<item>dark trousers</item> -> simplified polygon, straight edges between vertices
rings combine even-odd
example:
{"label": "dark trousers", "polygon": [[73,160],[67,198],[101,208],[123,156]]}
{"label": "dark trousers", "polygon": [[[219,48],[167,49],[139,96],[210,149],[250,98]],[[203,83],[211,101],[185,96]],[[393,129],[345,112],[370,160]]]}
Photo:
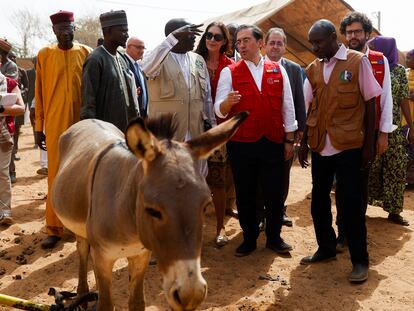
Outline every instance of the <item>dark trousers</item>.
{"label": "dark trousers", "polygon": [[257,190],[259,186],[263,194],[265,209],[267,243],[279,243],[281,239],[280,236],[282,221],[283,209],[283,190],[284,172],[282,168],[284,160],[284,151],[283,144],[275,144],[264,137],[258,141],[249,143],[237,142],[228,142],[227,149],[230,163],[233,175],[236,194],[236,203],[239,215],[239,221],[246,242],[255,242],[259,234],[257,211],[256,206]]}
{"label": "dark trousers", "polygon": [[[285,212],[285,203],[289,192],[290,178],[290,173],[291,167],[293,163],[293,157],[288,160],[283,161],[284,180],[283,183],[283,203],[284,205],[283,212]],[[261,189],[258,185],[257,195],[257,199],[256,203],[257,209],[257,215],[259,222],[264,220],[265,216],[264,217],[265,210],[263,196],[261,190]],[[282,215],[282,221],[283,219],[283,213]]]}
{"label": "dark trousers", "polygon": [[336,175],[337,183],[336,187],[337,195],[337,205],[338,211],[341,215],[343,229],[348,242],[352,263],[368,265],[367,238],[367,233],[365,223],[365,215],[366,209],[363,202],[363,190],[360,167],[361,161],[361,149],[353,149],[340,152],[332,156],[322,156],[318,153],[312,152],[312,180],[313,181],[311,211],[317,240],[319,247],[319,251],[328,255],[334,255],[336,251],[336,238],[332,223],[331,201],[330,196],[334,175]]}
{"label": "dark trousers", "polygon": [[290,172],[293,162],[293,157],[288,160],[284,161],[283,170],[284,168],[284,188],[283,201],[285,205],[285,203],[289,192],[290,180]]}
{"label": "dark trousers", "polygon": [[[364,214],[366,214],[368,203],[368,187],[369,175],[370,167],[363,169],[360,170],[360,174],[362,191],[362,202],[364,209]],[[340,205],[341,203],[339,199],[338,201],[338,189],[336,188],[335,194],[337,210],[336,224],[338,228],[338,236],[346,237],[345,236],[345,231],[343,223],[343,216],[341,212],[343,210]]]}

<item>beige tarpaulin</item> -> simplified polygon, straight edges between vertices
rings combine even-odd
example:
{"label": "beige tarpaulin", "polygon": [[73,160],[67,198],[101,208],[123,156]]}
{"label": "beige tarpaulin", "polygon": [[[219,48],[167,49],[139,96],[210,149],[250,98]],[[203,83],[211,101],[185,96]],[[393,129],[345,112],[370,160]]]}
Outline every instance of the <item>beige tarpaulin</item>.
{"label": "beige tarpaulin", "polygon": [[[233,22],[239,24],[255,24],[265,32],[272,27],[278,27],[283,28],[287,36],[287,53],[284,55],[304,67],[316,58],[311,51],[311,47],[308,41],[307,34],[309,29],[314,22],[322,18],[329,19],[338,27],[342,19],[348,12],[353,10],[352,7],[342,0],[270,0],[255,6],[224,15],[212,18],[204,22],[204,26],[213,21],[221,21],[227,24]],[[343,40],[340,34],[338,39]]]}

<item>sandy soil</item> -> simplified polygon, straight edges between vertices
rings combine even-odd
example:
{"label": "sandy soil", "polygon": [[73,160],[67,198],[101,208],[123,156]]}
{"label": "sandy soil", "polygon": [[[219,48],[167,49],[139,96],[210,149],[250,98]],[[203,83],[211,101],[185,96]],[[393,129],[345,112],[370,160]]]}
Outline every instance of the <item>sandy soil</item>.
{"label": "sandy soil", "polygon": [[[389,223],[386,219],[387,214],[379,208],[369,207],[367,214],[368,235],[371,267],[369,280],[363,285],[350,285],[346,279],[351,267],[348,253],[339,254],[336,261],[318,265],[305,267],[298,264],[301,258],[317,249],[310,212],[310,200],[307,196],[311,190],[310,171],[294,166],[292,170],[291,190],[288,200],[288,214],[295,220],[292,228],[283,227],[283,238],[295,247],[289,258],[281,257],[264,248],[264,235],[259,238],[257,251],[245,258],[238,258],[233,255],[242,238],[237,219],[227,219],[226,227],[231,242],[220,250],[214,246],[215,218],[210,210],[206,219],[202,260],[203,274],[208,283],[209,289],[208,297],[199,308],[203,310],[337,310],[414,310],[414,239],[412,233],[414,222],[414,189],[408,189],[405,194],[405,210],[403,214],[413,225],[408,228]],[[21,137],[20,150],[21,161],[16,162],[18,182],[13,186],[13,217],[15,221],[13,226],[0,228],[0,288],[1,293],[28,299],[38,303],[53,303],[52,298],[47,295],[49,287],[70,291],[76,291],[78,259],[75,250],[74,238],[68,235],[52,252],[41,250],[39,242],[46,236],[44,232],[44,212],[47,187],[46,178],[36,174],[39,164],[39,151],[35,149],[30,127],[25,126]],[[168,310],[167,305],[161,290],[161,277],[156,266],[149,266],[146,278],[147,310]],[[114,269],[114,292],[119,310],[127,310],[127,269],[125,260],[119,260]],[[89,277],[90,286],[94,289],[95,283],[91,267]],[[11,310],[1,306],[0,310]]]}

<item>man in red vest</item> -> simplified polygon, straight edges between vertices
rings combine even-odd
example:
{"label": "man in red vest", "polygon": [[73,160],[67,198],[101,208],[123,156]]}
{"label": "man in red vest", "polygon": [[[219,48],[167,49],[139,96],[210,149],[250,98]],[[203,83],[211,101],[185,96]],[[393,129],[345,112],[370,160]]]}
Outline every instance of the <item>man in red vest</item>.
{"label": "man in red vest", "polygon": [[256,214],[256,193],[258,184],[263,193],[264,200],[266,224],[266,247],[278,253],[288,253],[292,248],[280,236],[282,226],[284,177],[283,162],[293,156],[294,133],[297,128],[291,89],[288,76],[284,68],[275,63],[261,57],[260,50],[263,45],[263,33],[258,27],[251,25],[241,25],[236,32],[236,45],[242,59],[236,63],[222,70],[217,89],[215,105],[215,112],[220,118],[230,117],[241,111],[247,111],[251,114],[226,146],[234,178],[236,193],[236,200],[244,241],[236,250],[236,256],[246,256],[256,249],[256,241],[260,233]]}
{"label": "man in red vest", "polygon": [[[341,34],[345,36],[348,48],[364,53],[369,59],[375,78],[382,88],[381,96],[376,98],[376,122],[375,127],[377,140],[376,141],[376,154],[382,154],[388,148],[388,133],[391,133],[396,127],[392,122],[392,111],[393,103],[391,89],[390,71],[388,61],[382,53],[370,50],[367,43],[373,30],[372,22],[365,14],[358,12],[350,12],[341,20],[340,29]],[[338,252],[342,252],[346,248],[346,243],[341,222],[341,214],[338,213],[337,221],[338,227],[338,241],[337,248]],[[367,205],[369,168],[361,171],[363,183],[363,193],[365,208]]]}

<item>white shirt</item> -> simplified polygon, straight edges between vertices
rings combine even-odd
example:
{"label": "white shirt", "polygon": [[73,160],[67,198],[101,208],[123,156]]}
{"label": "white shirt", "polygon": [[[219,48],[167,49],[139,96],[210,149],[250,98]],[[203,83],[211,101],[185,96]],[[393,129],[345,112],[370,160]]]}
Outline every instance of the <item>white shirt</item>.
{"label": "white shirt", "polygon": [[[392,111],[393,109],[393,100],[392,95],[390,74],[389,63],[386,57],[383,55],[384,65],[384,76],[380,101],[381,111],[381,115],[379,127],[379,130],[384,133],[390,133],[394,131],[398,127],[392,123],[393,119]],[[369,49],[368,46],[365,54],[368,58]]]}
{"label": "white shirt", "polygon": [[[280,67],[283,79],[283,93],[282,114],[285,132],[294,132],[298,128],[295,116],[294,104],[289,79],[286,71],[281,65]],[[216,97],[214,107],[216,115],[221,118],[227,117],[221,113],[220,108],[221,104],[225,101],[229,93],[233,90],[231,73],[230,69],[227,67],[221,71],[216,93]],[[264,59],[261,57],[257,67],[253,62],[244,60],[256,84],[257,88],[261,91],[262,82],[264,66]]]}
{"label": "white shirt", "polygon": [[[380,95],[381,95],[382,90],[375,78],[373,74],[371,65],[367,57],[363,57],[360,64],[358,81],[360,90],[365,102]],[[335,55],[329,60],[323,60],[323,75],[325,84],[328,84],[329,79],[334,68],[338,60],[347,60],[347,48],[342,44]],[[341,152],[342,151],[333,147],[328,133],[326,133],[324,147],[320,153],[323,156],[331,156]],[[304,83],[304,91],[306,107],[308,109],[313,99],[313,93],[312,86],[307,78]]]}

